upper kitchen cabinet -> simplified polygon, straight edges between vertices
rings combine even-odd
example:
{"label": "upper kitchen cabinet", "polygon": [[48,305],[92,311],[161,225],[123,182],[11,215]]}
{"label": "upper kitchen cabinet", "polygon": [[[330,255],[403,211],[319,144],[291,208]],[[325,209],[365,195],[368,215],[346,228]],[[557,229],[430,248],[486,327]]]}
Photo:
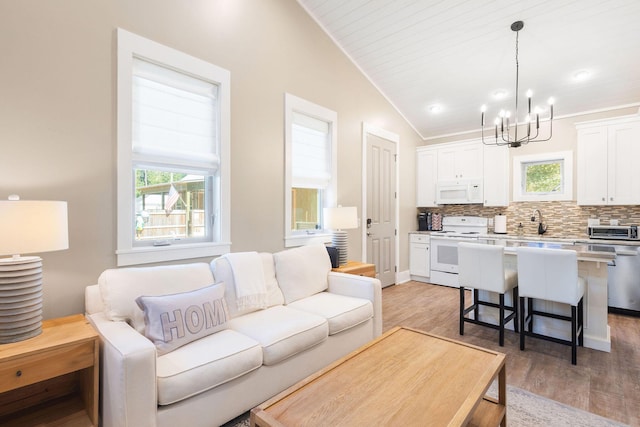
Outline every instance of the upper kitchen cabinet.
{"label": "upper kitchen cabinet", "polygon": [[429,147],[418,147],[416,154],[416,207],[432,207],[436,206],[436,192],[437,170],[437,149]]}
{"label": "upper kitchen cabinet", "polygon": [[461,179],[481,179],[483,174],[482,166],[483,144],[477,141],[469,142],[448,144],[442,147],[438,151],[438,181],[453,181]]}
{"label": "upper kitchen cabinet", "polygon": [[483,161],[484,165],[483,169],[484,183],[484,206],[498,206],[500,207],[509,205],[509,185],[510,181],[509,170],[509,150],[508,146],[483,145]]}
{"label": "upper kitchen cabinet", "polygon": [[582,205],[631,205],[640,204],[640,170],[637,166],[637,160],[640,156],[640,116],[634,115],[611,120],[587,122],[577,124],[577,156],[578,166],[577,171],[578,185],[577,204]]}

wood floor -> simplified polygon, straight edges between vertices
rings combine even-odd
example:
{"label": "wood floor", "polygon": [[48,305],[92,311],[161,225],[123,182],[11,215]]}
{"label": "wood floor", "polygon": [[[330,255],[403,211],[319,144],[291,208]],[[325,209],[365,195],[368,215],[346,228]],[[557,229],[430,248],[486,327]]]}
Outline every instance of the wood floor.
{"label": "wood floor", "polygon": [[586,348],[579,348],[577,366],[571,364],[571,348],[567,346],[527,337],[525,352],[519,350],[519,336],[512,331],[505,331],[505,347],[498,346],[498,330],[471,324],[465,324],[465,336],[459,336],[459,289],[410,281],[404,284],[391,286],[383,289],[383,327],[384,331],[399,325],[411,327],[505,353],[507,354],[507,383],[545,397],[633,426],[640,426],[640,318],[609,314],[609,323],[611,331],[612,351],[608,353]]}

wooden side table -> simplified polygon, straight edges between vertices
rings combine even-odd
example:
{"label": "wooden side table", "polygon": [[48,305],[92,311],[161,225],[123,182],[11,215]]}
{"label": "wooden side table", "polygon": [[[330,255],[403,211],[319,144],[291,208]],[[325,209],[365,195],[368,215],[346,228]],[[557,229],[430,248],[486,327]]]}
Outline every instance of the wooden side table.
{"label": "wooden side table", "polygon": [[48,320],[43,322],[42,334],[20,342],[0,345],[0,426],[50,425],[81,426],[98,426],[99,364],[99,343],[98,334],[82,314]]}
{"label": "wooden side table", "polygon": [[347,264],[343,266],[337,268],[333,268],[331,271],[370,277],[375,278],[376,276],[375,268],[375,264],[371,264],[354,261],[347,261]]}

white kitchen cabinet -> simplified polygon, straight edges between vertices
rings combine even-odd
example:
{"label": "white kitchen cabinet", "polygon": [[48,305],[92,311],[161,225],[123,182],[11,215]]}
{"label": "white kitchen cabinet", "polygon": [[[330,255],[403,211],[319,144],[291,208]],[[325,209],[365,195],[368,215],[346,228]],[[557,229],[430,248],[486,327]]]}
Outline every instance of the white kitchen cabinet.
{"label": "white kitchen cabinet", "polygon": [[416,207],[432,207],[436,206],[436,192],[437,170],[437,149],[429,147],[418,147],[416,153]]}
{"label": "white kitchen cabinet", "polygon": [[482,178],[483,170],[483,156],[482,143],[478,141],[448,144],[438,150],[437,176],[439,181],[453,181],[461,179],[477,179]]}
{"label": "white kitchen cabinet", "polygon": [[510,181],[509,170],[509,146],[483,145],[483,152],[484,206],[509,206],[509,185]]}
{"label": "white kitchen cabinet", "polygon": [[412,280],[425,281],[430,275],[430,236],[426,234],[411,233],[410,236],[410,273]]}
{"label": "white kitchen cabinet", "polygon": [[640,170],[637,166],[637,160],[640,156],[640,117],[633,115],[611,120],[581,123],[577,125],[578,140],[577,145],[577,155],[578,165],[577,172],[578,184],[577,204],[582,205],[631,205],[640,204]]}

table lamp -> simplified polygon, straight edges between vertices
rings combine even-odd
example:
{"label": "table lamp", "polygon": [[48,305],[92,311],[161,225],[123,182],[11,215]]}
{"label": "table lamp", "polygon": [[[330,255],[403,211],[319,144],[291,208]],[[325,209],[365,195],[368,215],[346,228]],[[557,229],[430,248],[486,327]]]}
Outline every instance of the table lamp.
{"label": "table lamp", "polygon": [[342,266],[347,264],[347,248],[348,246],[346,229],[352,229],[357,228],[358,224],[356,207],[345,207],[340,206],[332,208],[324,208],[323,211],[325,228],[333,230],[332,243],[338,250],[339,265]]}
{"label": "table lamp", "polygon": [[67,202],[57,201],[21,201],[18,196],[10,196],[8,200],[0,200],[0,255],[11,255],[11,258],[0,258],[0,344],[22,341],[41,334],[43,301],[42,282],[42,259],[37,256],[23,256],[19,254],[34,253],[68,249]]}

